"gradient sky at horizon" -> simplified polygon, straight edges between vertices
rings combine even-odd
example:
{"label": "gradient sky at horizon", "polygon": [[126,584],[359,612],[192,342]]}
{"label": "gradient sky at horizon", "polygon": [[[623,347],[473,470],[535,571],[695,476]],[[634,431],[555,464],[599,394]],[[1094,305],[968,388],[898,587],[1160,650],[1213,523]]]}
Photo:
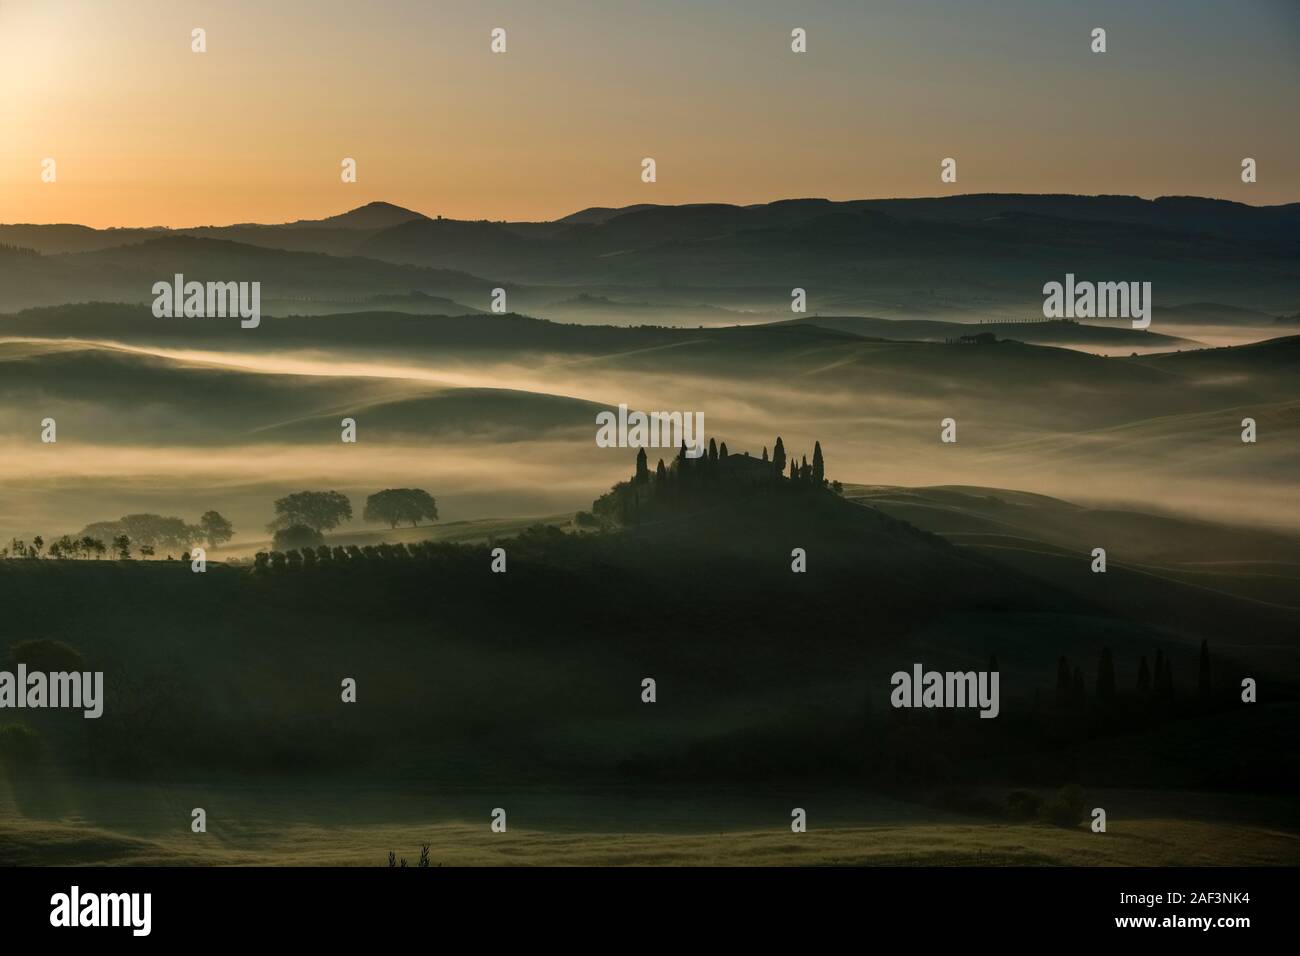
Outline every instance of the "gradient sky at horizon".
{"label": "gradient sky at horizon", "polygon": [[[77,222],[95,226],[181,226],[319,218],[378,199],[452,218],[553,219],[585,207],[650,202],[762,202],[805,195],[840,199],[987,192],[1055,192],[1209,196],[1259,204],[1300,201],[1300,6],[1293,0],[1002,0],[807,0],[800,2],[446,0],[442,2],[310,0],[0,0],[0,222]],[[790,53],[790,29],[807,28],[809,53]],[[509,52],[489,52],[489,30],[507,28]],[[1090,53],[1090,30],[1107,28],[1109,53]],[[939,161],[957,158],[958,183],[939,182]],[[1259,161],[1259,183],[1239,181],[1244,156]],[[340,182],[341,158],[356,157],[359,182]],[[640,160],[657,159],[658,183],[641,183]],[[207,30],[208,53],[190,52],[190,30]],[[41,160],[57,160],[58,182],[41,183]]]}

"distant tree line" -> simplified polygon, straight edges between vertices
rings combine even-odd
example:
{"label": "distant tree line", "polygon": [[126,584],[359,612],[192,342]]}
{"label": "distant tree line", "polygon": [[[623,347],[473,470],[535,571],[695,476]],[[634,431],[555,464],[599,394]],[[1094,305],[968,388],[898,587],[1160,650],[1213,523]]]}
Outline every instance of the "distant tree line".
{"label": "distant tree line", "polygon": [[422,541],[423,542],[393,543],[384,542],[372,545],[324,545],[256,552],[252,568],[258,573],[279,572],[331,566],[338,567],[356,566],[369,563],[425,561],[441,560],[451,553],[460,556],[460,546],[444,542]]}
{"label": "distant tree line", "polygon": [[[1153,701],[1173,701],[1176,691],[1171,662],[1162,649],[1157,648],[1151,663],[1146,655],[1140,656],[1131,688],[1136,697]],[[1063,655],[1058,658],[1055,697],[1058,711],[1085,711],[1089,706],[1089,694],[1086,677],[1081,665],[1072,663]],[[1124,688],[1117,683],[1114,659],[1110,647],[1102,647],[1098,656],[1092,699],[1102,707],[1124,693]],[[1215,684],[1212,678],[1211,657],[1207,640],[1202,640],[1199,652],[1196,697],[1207,702],[1214,697]]]}
{"label": "distant tree line", "polygon": [[[114,521],[96,522],[85,527],[76,535],[64,535],[48,543],[40,534],[28,540],[13,538],[8,546],[0,548],[0,558],[100,559],[109,556],[118,560],[131,560],[135,554],[147,559],[163,551],[178,551],[184,559],[193,545],[204,541],[209,548],[216,548],[234,537],[233,524],[216,510],[209,510],[193,525],[179,517],[146,513],[126,515]],[[302,491],[275,500],[276,518],[266,527],[274,533],[273,547],[278,551],[319,547],[324,542],[323,533],[353,519],[352,505],[346,495],[336,491]],[[403,522],[417,528],[421,522],[438,520],[437,502],[425,489],[384,489],[367,497],[363,518],[368,521],[385,523],[394,528]]]}
{"label": "distant tree line", "polygon": [[152,558],[161,549],[178,549],[183,557],[193,544],[203,541],[214,548],[234,535],[232,524],[215,510],[204,512],[196,525],[187,524],[182,518],[143,513],[124,516],[116,521],[92,523],[76,535],[63,535],[47,543],[43,536],[35,535],[30,542],[14,538],[7,547],[0,548],[0,558],[14,558],[67,560],[74,559],[101,559],[108,555],[117,560],[131,560],[134,550],[143,558]]}

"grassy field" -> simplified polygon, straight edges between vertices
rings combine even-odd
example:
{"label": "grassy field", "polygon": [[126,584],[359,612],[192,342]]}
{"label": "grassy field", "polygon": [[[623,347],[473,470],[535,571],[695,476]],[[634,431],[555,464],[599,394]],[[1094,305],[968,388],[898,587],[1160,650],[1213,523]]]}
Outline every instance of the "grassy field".
{"label": "grassy field", "polygon": [[[385,866],[389,850],[413,867],[427,842],[432,866],[705,865],[778,866],[854,865],[887,866],[1159,866],[1300,864],[1300,828],[1288,798],[1225,793],[1095,789],[1088,794],[1088,806],[1103,805],[1110,815],[1106,834],[1093,834],[1085,823],[1070,829],[1040,823],[1011,823],[948,809],[919,793],[906,799],[839,787],[634,786],[404,787],[383,783],[343,784],[326,780],[129,784],[105,782],[82,789],[80,802],[23,807],[17,799],[19,782],[0,773],[0,865],[172,865]],[[202,805],[207,811],[208,833],[190,833],[190,809]],[[498,805],[508,808],[508,832],[492,833],[489,812]],[[798,835],[789,830],[790,809],[806,808],[808,831]]]}
{"label": "grassy field", "polygon": [[813,827],[802,835],[781,827],[713,833],[581,833],[513,828],[502,834],[491,833],[486,823],[325,827],[304,824],[245,831],[237,842],[215,835],[182,833],[164,838],[146,839],[70,823],[10,820],[0,820],[0,865],[224,865],[347,866],[384,865],[389,848],[415,866],[421,843],[429,843],[432,866],[518,865],[973,866],[1075,865],[1104,866],[1291,865],[1300,864],[1300,842],[1295,834],[1253,826],[1156,819],[1116,822],[1105,835],[1038,825],[948,824]]}

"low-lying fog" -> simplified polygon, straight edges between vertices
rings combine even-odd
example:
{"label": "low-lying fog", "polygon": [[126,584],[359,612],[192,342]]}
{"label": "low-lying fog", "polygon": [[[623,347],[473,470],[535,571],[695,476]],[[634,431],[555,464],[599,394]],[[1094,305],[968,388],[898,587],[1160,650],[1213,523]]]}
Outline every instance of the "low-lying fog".
{"label": "low-lying fog", "polygon": [[[815,374],[779,379],[714,377],[670,371],[630,372],[599,359],[559,357],[518,362],[391,362],[337,355],[209,352],[115,346],[184,363],[241,370],[261,375],[383,380],[423,387],[507,389],[582,399],[615,409],[620,402],[642,410],[703,411],[707,435],[756,456],[780,434],[789,454],[811,456],[814,440],[823,444],[828,478],[875,485],[975,485],[1043,493],[1082,503],[1117,503],[1228,521],[1300,530],[1300,511],[1294,492],[1296,433],[1243,447],[1229,413],[1220,434],[1212,440],[1186,438],[1204,424],[1145,418],[1141,407],[1128,410],[1129,426],[1077,432],[1070,427],[1071,404],[1083,401],[1122,401],[1122,397],[1060,395],[1060,411],[999,399],[996,382],[978,399],[924,382],[907,394],[889,386],[867,391],[828,385]],[[155,443],[147,433],[127,442],[77,435],[63,424],[58,444],[41,444],[37,438],[41,410],[9,407],[0,434],[0,528],[3,538],[72,533],[89,523],[136,512],[174,513],[189,521],[214,508],[235,522],[236,544],[264,540],[274,498],[302,489],[336,489],[351,495],[355,516],[347,531],[365,530],[361,515],[365,495],[390,487],[423,487],[438,499],[441,521],[553,514],[582,508],[632,470],[635,450],[597,447],[595,418],[525,440],[501,441],[489,429],[469,434],[367,438],[366,415],[358,414],[358,443],[342,444],[336,434],[313,442]],[[940,420],[957,419],[958,443],[940,443]],[[133,410],[105,404],[85,414],[129,417]],[[650,450],[651,467],[674,450]]]}

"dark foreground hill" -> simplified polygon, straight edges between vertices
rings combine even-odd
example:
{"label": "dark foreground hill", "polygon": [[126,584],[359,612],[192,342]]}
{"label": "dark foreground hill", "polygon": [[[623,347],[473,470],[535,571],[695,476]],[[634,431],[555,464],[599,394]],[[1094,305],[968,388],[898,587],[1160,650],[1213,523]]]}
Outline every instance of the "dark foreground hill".
{"label": "dark foreground hill", "polygon": [[[198,575],[182,562],[11,561],[0,564],[0,591],[12,634],[58,640],[110,675],[105,717],[93,722],[62,712],[25,714],[49,758],[75,778],[202,779],[233,775],[410,778],[444,784],[491,780],[828,780],[868,787],[1085,783],[1270,789],[1294,784],[1294,747],[1272,716],[1289,693],[1248,655],[1215,657],[1216,693],[1194,696],[1195,640],[1226,627],[1294,628],[1294,622],[1200,620],[1200,631],[1173,631],[1129,613],[1161,588],[1103,602],[829,493],[756,489],[629,527],[584,535],[543,528],[490,544],[340,550],[251,570],[215,565]],[[999,669],[1002,714],[980,721],[973,712],[901,712],[889,708],[889,674],[917,663],[936,669]],[[1249,735],[1206,745],[1214,754],[1159,750],[1162,734],[1212,714],[1222,729],[1249,727]],[[1176,683],[1168,692],[1138,694],[1132,681],[1139,657],[1158,652],[1171,661]],[[1120,690],[1113,699],[1093,697],[1093,677],[1102,646],[1112,649]],[[1056,692],[1057,660],[1064,655],[1087,675],[1084,698]],[[1243,709],[1233,692],[1240,673],[1258,674],[1270,697],[1256,709]],[[356,680],[358,704],[340,702],[343,679]],[[493,574],[491,547],[504,548],[507,571]],[[654,705],[640,699],[645,677],[658,683]],[[790,570],[795,547],[806,552],[807,572]]]}

